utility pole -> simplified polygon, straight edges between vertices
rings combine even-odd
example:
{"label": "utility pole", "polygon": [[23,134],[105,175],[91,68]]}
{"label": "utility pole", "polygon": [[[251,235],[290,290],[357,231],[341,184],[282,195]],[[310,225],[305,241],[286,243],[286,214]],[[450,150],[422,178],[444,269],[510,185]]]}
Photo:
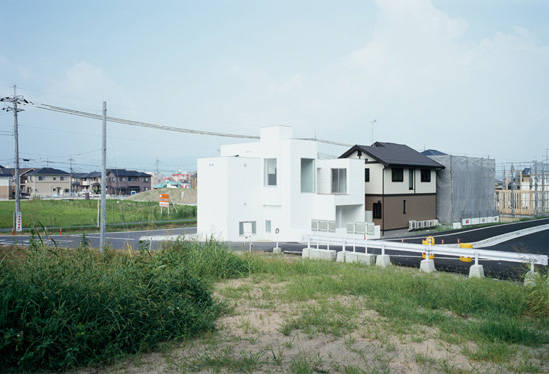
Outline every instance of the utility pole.
{"label": "utility pole", "polygon": [[70,165],[70,192],[72,196],[73,190],[73,183],[72,179],[73,175],[73,168],[72,164],[74,160],[72,157],[69,159]]}
{"label": "utility pole", "polygon": [[155,161],[156,167],[155,184],[160,184],[159,169],[159,164],[158,155],[156,158],[156,163]]}
{"label": "utility pole", "polygon": [[534,214],[536,217],[539,213],[539,208],[538,210],[539,205],[538,188],[538,165],[537,160],[535,160],[534,169],[534,173],[532,173],[532,169],[531,171],[530,184],[530,190],[532,190],[532,174],[533,174],[535,179],[534,181],[534,185],[535,207]]}
{"label": "utility pole", "polygon": [[514,164],[512,164],[511,167],[511,199],[512,215],[514,218],[515,214],[515,175]]}
{"label": "utility pole", "polygon": [[106,138],[107,108],[107,104],[104,100],[103,105],[103,112],[102,135],[102,159],[101,182],[101,206],[100,229],[100,252],[103,253],[105,248],[106,226],[106,144],[107,146]]}
{"label": "utility pole", "polygon": [[14,114],[14,131],[15,153],[14,159],[15,163],[15,201],[16,203],[14,217],[14,223],[13,227],[15,231],[21,231],[21,227],[17,225],[18,220],[21,214],[20,209],[20,181],[19,158],[18,124],[18,113],[25,110],[24,109],[18,108],[18,104],[27,104],[32,103],[28,101],[22,96],[18,96],[16,92],[16,85],[13,85],[14,93],[13,97],[8,97],[0,98],[0,102],[7,102],[12,104],[12,106],[5,107],[3,110],[8,111],[12,111]]}

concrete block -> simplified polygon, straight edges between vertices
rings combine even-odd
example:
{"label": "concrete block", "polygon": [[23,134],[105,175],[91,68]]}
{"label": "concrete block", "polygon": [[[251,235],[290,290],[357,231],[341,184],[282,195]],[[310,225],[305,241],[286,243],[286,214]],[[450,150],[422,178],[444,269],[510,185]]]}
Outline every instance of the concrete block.
{"label": "concrete block", "polygon": [[347,254],[352,252],[341,251],[337,253],[336,262],[346,262]]}
{"label": "concrete block", "polygon": [[306,247],[308,248],[303,248],[302,253],[302,257],[305,258],[310,258],[310,250],[313,248]]}
{"label": "concrete block", "polygon": [[282,252],[281,248],[279,247],[274,247],[273,250],[273,254],[281,254]]}
{"label": "concrete block", "polygon": [[484,278],[484,276],[483,265],[473,265],[470,267],[469,278]]}
{"label": "concrete block", "polygon": [[434,260],[430,259],[425,259],[421,261],[420,266],[420,271],[427,273],[431,273],[437,270],[435,268]]}
{"label": "concrete block", "polygon": [[336,250],[332,250],[318,249],[310,248],[309,251],[309,258],[314,259],[319,259],[331,261],[335,261],[337,252]]}
{"label": "concrete block", "polygon": [[388,255],[378,255],[376,261],[376,265],[382,267],[387,267],[387,266],[391,265],[390,258],[390,256]]}
{"label": "concrete block", "polygon": [[376,255],[356,252],[347,252],[346,255],[345,261],[349,263],[354,263],[352,262],[360,263],[368,265],[372,265],[374,264],[376,259]]}
{"label": "concrete block", "polygon": [[528,271],[525,275],[524,281],[524,285],[533,285],[535,284],[535,280],[538,275],[536,272]]}

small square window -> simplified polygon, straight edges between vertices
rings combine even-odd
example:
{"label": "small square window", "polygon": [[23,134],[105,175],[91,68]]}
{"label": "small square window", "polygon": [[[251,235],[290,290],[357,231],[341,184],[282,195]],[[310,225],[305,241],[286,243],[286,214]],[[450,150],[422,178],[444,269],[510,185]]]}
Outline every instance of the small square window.
{"label": "small square window", "polygon": [[392,171],[392,181],[395,182],[403,182],[403,169],[401,168],[393,168]]}

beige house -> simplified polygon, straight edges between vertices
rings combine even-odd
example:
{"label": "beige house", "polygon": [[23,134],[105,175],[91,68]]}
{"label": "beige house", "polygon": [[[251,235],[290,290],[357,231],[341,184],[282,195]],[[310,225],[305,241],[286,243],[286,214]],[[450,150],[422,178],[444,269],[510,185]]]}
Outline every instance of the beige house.
{"label": "beige house", "polygon": [[385,142],[376,142],[371,146],[355,145],[339,158],[351,158],[364,160],[365,204],[367,216],[371,215],[373,222],[381,227],[382,231],[408,228],[410,220],[431,220],[437,218],[437,198],[436,171],[444,168],[444,166],[405,145]]}
{"label": "beige house", "polygon": [[62,170],[51,168],[41,168],[27,174],[28,178],[27,185],[31,189],[30,193],[31,197],[55,197],[68,196],[70,195],[71,181],[70,174]]}
{"label": "beige house", "polygon": [[13,176],[5,169],[0,166],[0,199],[9,199],[11,196],[12,184]]}

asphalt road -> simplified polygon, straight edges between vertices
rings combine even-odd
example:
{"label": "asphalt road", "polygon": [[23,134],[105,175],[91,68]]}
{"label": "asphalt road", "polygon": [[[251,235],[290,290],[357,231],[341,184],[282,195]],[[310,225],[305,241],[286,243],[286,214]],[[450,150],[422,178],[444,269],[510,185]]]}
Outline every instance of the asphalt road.
{"label": "asphalt road", "polygon": [[[197,228],[189,227],[184,228],[164,229],[117,232],[107,233],[106,238],[106,242],[111,248],[119,250],[128,248],[137,249],[146,244],[140,244],[139,240],[142,236],[153,235],[179,235],[195,233]],[[82,241],[82,234],[66,234],[62,235],[56,234],[48,236],[50,237],[44,241],[50,245],[54,245],[54,240],[59,247],[78,248]],[[23,235],[9,236],[0,236],[0,245],[11,245],[15,244],[28,245],[31,235]],[[99,248],[100,237],[99,233],[87,233],[86,235],[91,247]],[[150,243],[152,250],[159,248],[163,242],[153,242]]]}

